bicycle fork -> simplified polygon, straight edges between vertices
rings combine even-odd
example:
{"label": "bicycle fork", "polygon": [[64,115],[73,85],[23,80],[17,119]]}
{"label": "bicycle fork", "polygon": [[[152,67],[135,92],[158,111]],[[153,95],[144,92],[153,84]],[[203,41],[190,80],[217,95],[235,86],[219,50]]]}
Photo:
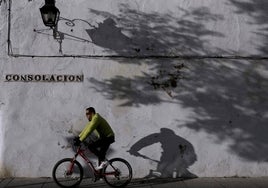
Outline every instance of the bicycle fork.
{"label": "bicycle fork", "polygon": [[78,155],[79,154],[75,154],[75,155],[72,160],[70,165],[67,171],[67,175],[71,175],[73,172],[74,162],[76,159]]}

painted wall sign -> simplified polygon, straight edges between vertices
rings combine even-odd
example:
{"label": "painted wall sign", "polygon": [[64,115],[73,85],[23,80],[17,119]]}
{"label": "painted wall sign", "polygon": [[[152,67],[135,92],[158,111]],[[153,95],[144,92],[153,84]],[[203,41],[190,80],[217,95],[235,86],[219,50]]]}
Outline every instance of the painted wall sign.
{"label": "painted wall sign", "polygon": [[5,77],[5,81],[8,82],[83,82],[84,78],[84,75],[65,75],[47,74],[6,74]]}

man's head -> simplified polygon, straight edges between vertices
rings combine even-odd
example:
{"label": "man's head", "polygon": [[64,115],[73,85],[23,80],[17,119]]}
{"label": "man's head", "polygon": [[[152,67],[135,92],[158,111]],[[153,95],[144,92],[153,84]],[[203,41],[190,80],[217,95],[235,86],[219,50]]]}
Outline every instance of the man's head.
{"label": "man's head", "polygon": [[90,107],[86,109],[86,117],[87,117],[89,121],[91,121],[94,114],[96,113],[94,108],[92,107]]}

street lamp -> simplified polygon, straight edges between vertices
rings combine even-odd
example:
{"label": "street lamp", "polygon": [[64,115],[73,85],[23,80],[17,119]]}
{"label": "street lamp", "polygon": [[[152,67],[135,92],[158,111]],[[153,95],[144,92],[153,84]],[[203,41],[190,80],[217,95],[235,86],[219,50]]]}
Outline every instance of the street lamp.
{"label": "street lamp", "polygon": [[55,6],[55,0],[45,0],[45,5],[42,7],[40,9],[41,14],[44,25],[49,27],[54,28],[57,26],[57,23],[59,19],[60,12],[58,8],[56,7]]}

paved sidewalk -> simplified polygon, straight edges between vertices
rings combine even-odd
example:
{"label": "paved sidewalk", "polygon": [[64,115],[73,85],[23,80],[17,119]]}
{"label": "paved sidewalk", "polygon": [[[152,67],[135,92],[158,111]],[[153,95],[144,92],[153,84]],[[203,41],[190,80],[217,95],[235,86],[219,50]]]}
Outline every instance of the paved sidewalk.
{"label": "paved sidewalk", "polygon": [[[256,178],[198,178],[185,180],[179,179],[156,179],[152,180],[144,179],[137,179],[132,181],[127,187],[156,188],[268,188],[268,177],[258,177]],[[4,179],[0,179],[0,188],[56,188],[58,187],[51,178],[8,178]],[[88,187],[92,187],[101,188],[108,187],[104,181],[101,181],[94,183],[89,179],[84,179],[79,187],[84,188]]]}

